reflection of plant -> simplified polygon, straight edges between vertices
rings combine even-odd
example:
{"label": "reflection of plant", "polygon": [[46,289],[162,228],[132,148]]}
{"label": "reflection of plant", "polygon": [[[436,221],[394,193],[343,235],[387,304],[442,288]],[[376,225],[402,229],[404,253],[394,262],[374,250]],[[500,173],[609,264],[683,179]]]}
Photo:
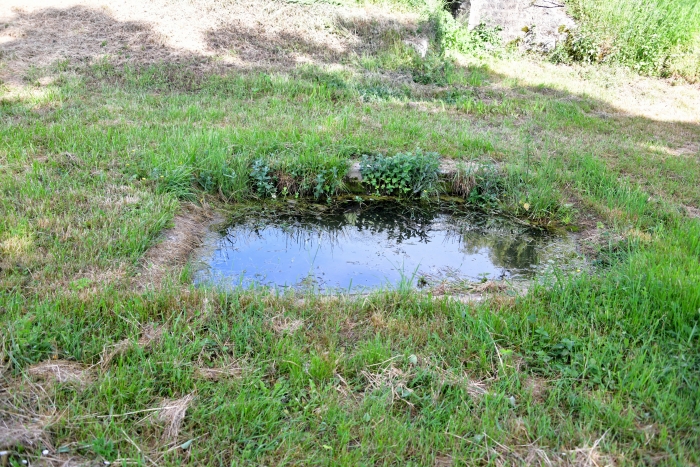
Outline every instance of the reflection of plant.
{"label": "reflection of plant", "polygon": [[424,197],[437,191],[439,164],[439,156],[435,153],[425,153],[417,149],[414,153],[398,153],[393,156],[384,156],[380,155],[374,156],[363,155],[360,165],[360,171],[365,182],[376,194],[407,196],[418,195]]}

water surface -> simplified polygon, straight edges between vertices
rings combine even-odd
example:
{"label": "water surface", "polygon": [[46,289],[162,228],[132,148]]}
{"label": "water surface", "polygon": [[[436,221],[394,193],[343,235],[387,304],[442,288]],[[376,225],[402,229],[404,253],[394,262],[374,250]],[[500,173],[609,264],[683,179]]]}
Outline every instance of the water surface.
{"label": "water surface", "polygon": [[250,285],[356,291],[381,287],[396,286],[402,282],[416,285],[443,280],[529,279],[542,268],[542,250],[563,240],[494,216],[459,210],[445,205],[423,204],[408,206],[386,201],[353,202],[330,205],[306,205],[302,208],[288,205],[265,205],[237,216],[236,221],[208,241],[201,258],[204,265],[196,274],[195,282],[214,282],[225,286]]}

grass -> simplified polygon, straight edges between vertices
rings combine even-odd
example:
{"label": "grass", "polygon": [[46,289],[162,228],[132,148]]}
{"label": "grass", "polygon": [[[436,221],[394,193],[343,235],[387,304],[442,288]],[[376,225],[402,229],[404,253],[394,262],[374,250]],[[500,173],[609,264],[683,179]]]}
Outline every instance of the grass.
{"label": "grass", "polygon": [[[306,66],[286,71],[198,74],[183,65],[68,67],[51,86],[27,84],[23,95],[4,92],[0,106],[0,357],[0,443],[11,450],[10,462],[77,459],[155,465],[261,465],[274,464],[391,465],[560,464],[583,465],[694,464],[700,462],[698,394],[699,389],[700,221],[686,214],[700,206],[700,166],[695,156],[668,153],[700,133],[696,123],[666,122],[617,112],[601,100],[498,75],[488,63],[470,68],[435,57],[405,61],[400,50],[394,60],[375,61],[370,72]],[[535,285],[523,296],[494,295],[482,302],[465,303],[405,289],[379,291],[359,300],[344,296],[280,295],[261,290],[218,291],[190,286],[187,268],[171,268],[163,283],[140,285],[146,253],[187,206],[226,212],[227,204],[258,197],[268,181],[277,197],[314,196],[319,175],[328,180],[361,155],[409,153],[421,148],[462,164],[455,184],[474,205],[504,211],[538,225],[566,225],[584,232],[594,269]],[[409,82],[395,80],[395,63],[408,68]],[[478,174],[466,170],[473,161],[483,165]],[[49,70],[31,70],[32,83]]]}
{"label": "grass", "polygon": [[581,31],[574,34],[573,39],[566,45],[572,58],[587,61],[606,61],[623,63],[642,73],[658,76],[679,75],[696,82],[700,74],[700,4],[691,0],[656,0],[652,1],[628,0],[621,2],[612,2],[608,0],[596,0],[590,1],[574,0],[567,3],[572,12],[581,24]]}

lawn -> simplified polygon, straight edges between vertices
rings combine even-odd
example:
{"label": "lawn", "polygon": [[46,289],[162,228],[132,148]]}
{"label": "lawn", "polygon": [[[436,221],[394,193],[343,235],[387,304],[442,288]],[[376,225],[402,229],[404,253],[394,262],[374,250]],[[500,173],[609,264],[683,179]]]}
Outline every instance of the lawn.
{"label": "lawn", "polygon": [[[288,30],[252,31],[221,16],[224,25],[192,24],[207,39],[209,48],[186,47],[187,36],[165,36],[169,26],[149,14],[161,11],[177,25],[196,3],[155,3],[141,20],[126,21],[124,11],[37,1],[4,20],[9,39],[0,42],[0,403],[0,457],[10,465],[92,465],[106,461],[116,465],[692,465],[700,463],[700,89],[697,84],[641,77],[628,70],[606,65],[553,65],[539,57],[510,52],[477,57],[446,56],[435,46],[423,59],[406,43],[431,32],[425,18],[410,8],[281,2],[278,10],[289,16]],[[280,293],[264,289],[224,290],[193,286],[189,255],[212,221],[225,219],[238,204],[319,196],[317,203],[343,194],[342,176],[361,155],[391,155],[421,150],[437,153],[444,159],[496,168],[475,182],[479,194],[497,177],[494,197],[474,197],[474,209],[503,213],[539,227],[575,235],[589,267],[534,283],[525,294],[485,294],[481,301],[463,301],[406,288],[380,290],[365,296]],[[264,189],[266,180],[257,166],[274,175],[276,200]],[[204,17],[211,23],[227,6],[214,4]],[[235,14],[258,18],[255,2]],[[293,28],[307,21],[313,34],[307,38]],[[62,57],[50,47],[52,36],[65,45]]]}

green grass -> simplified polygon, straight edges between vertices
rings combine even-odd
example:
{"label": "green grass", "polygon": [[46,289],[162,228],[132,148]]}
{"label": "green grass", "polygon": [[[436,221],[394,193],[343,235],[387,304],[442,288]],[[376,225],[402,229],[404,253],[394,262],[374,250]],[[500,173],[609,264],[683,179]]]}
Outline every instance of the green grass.
{"label": "green grass", "polygon": [[[4,422],[39,434],[8,443],[14,460],[39,458],[45,446],[53,456],[165,465],[435,465],[451,458],[452,465],[545,463],[543,455],[559,464],[690,464],[699,462],[700,320],[700,221],[685,216],[684,206],[700,206],[700,167],[695,157],[669,157],[653,148],[674,146],[680,136],[700,139],[697,125],[660,122],[633,116],[599,117],[609,106],[593,98],[517,84],[482,67],[468,69],[432,57],[411,64],[417,75],[436,68],[439,80],[396,82],[376,76],[306,67],[285,72],[202,75],[174,65],[116,68],[106,62],[66,74],[41,97],[3,97],[0,106],[0,357],[0,413]],[[477,206],[504,211],[538,225],[558,224],[589,229],[592,270],[533,285],[526,295],[466,304],[405,289],[379,291],[365,298],[278,295],[262,290],[224,292],[189,286],[187,270],[172,269],[164,286],[144,289],[135,286],[145,253],[186,202],[226,209],[229,204],[261,196],[262,181],[273,180],[277,197],[314,196],[317,178],[347,169],[347,162],[363,155],[410,153],[418,148],[464,163],[476,161],[488,167],[477,173],[461,172],[463,194]],[[78,363],[73,380],[37,379],[37,363]],[[159,416],[185,397],[188,407],[180,424]],[[256,160],[269,171],[251,171]]]}
{"label": "green grass", "polygon": [[574,34],[573,40],[568,44],[571,55],[579,60],[620,62],[642,73],[657,76],[681,75],[695,82],[700,76],[700,4],[693,0],[655,0],[651,1],[637,0],[612,1],[608,0],[569,0],[567,4],[581,24],[581,31]]}

